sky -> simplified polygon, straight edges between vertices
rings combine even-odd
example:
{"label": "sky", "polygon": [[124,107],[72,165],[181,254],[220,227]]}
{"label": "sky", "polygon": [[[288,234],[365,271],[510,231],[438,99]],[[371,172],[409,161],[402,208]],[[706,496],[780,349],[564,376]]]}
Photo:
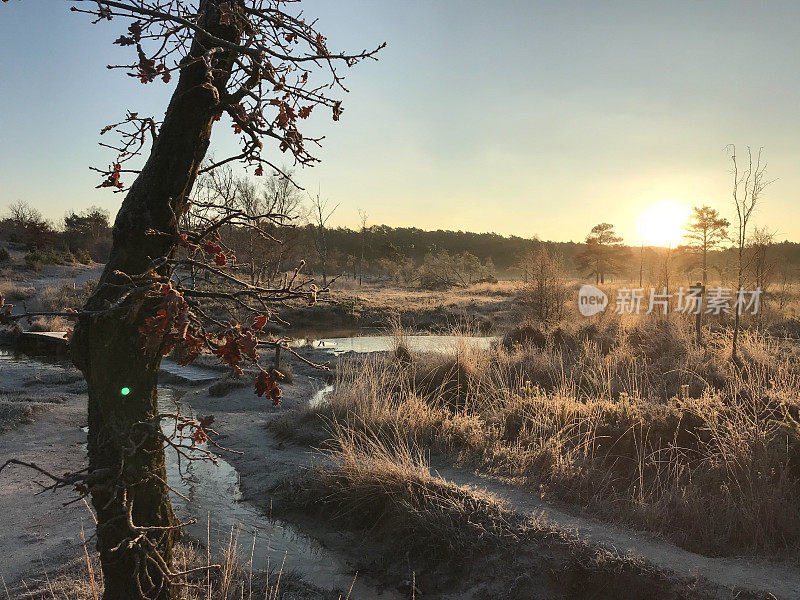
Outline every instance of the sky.
{"label": "sky", "polygon": [[[330,48],[359,50],[387,42],[378,62],[366,62],[346,71],[345,112],[340,122],[316,120],[312,133],[326,135],[320,165],[296,172],[300,185],[340,205],[330,224],[356,226],[361,208],[372,224],[501,233],[564,241],[581,241],[596,222],[612,222],[628,243],[646,242],[640,220],[655,205],[683,206],[709,205],[733,219],[729,145],[764,147],[771,180],[753,222],[774,231],[779,239],[800,240],[800,215],[797,206],[800,183],[800,68],[800,2],[679,1],[365,0],[302,0],[306,16],[316,16]],[[95,189],[99,178],[87,167],[107,165],[113,156],[98,146],[100,128],[123,117],[126,109],[162,116],[172,87],[158,83],[145,86],[105,65],[128,59],[130,50],[111,45],[123,21],[93,25],[86,16],[70,12],[67,0],[13,0],[0,4],[0,213],[17,200],[25,200],[56,222],[67,212],[95,205],[115,213],[123,195]],[[218,157],[233,146],[228,130],[215,132],[211,150]],[[286,157],[275,148],[265,155],[286,166]]]}

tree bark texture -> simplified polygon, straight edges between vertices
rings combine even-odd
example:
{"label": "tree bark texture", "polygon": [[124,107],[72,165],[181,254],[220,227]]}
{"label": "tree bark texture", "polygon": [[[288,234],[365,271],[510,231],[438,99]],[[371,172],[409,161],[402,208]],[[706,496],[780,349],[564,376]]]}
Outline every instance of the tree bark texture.
{"label": "tree bark texture", "polygon": [[[172,577],[164,575],[164,565],[171,566],[173,544],[179,533],[165,483],[166,479],[164,448],[158,420],[157,385],[161,353],[145,351],[139,330],[145,318],[152,315],[154,306],[123,302],[114,309],[128,280],[125,276],[147,273],[153,260],[173,255],[178,230],[177,215],[181,215],[207,150],[220,99],[218,90],[224,90],[230,71],[231,51],[213,53],[213,79],[201,58],[210,48],[198,33],[195,38],[148,159],[127,194],[114,222],[112,250],[97,289],[78,319],[71,342],[72,359],[88,381],[88,448],[90,473],[103,473],[103,483],[89,490],[98,519],[97,542],[105,585],[104,600],[122,600],[145,597],[161,600],[171,600],[179,596]],[[238,43],[241,33],[234,25],[220,25],[218,0],[203,0],[200,24],[215,37]]]}

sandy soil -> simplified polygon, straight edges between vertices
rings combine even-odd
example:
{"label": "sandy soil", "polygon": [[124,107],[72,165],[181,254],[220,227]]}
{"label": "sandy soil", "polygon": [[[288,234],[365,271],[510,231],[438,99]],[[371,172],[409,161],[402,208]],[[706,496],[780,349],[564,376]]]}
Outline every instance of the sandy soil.
{"label": "sandy soil", "polygon": [[605,523],[593,518],[578,514],[568,507],[540,499],[528,490],[496,480],[485,478],[466,470],[442,465],[433,470],[436,474],[459,485],[490,492],[508,503],[516,512],[540,519],[593,544],[603,545],[621,556],[641,557],[659,568],[683,579],[703,578],[725,590],[729,590],[731,599],[742,590],[757,592],[766,591],[780,598],[793,599],[800,598],[800,570],[796,564],[779,564],[747,558],[712,558],[690,552],[652,535]]}
{"label": "sandy soil", "polygon": [[[0,554],[3,558],[0,574],[10,587],[21,580],[32,581],[80,555],[82,526],[91,549],[94,523],[91,513],[82,501],[63,506],[77,496],[69,490],[42,492],[39,482],[45,482],[46,478],[34,475],[30,469],[10,465],[0,476]],[[21,402],[28,398],[51,401],[53,408],[37,414],[34,422],[17,427],[0,435],[0,465],[10,458],[32,462],[55,474],[82,469],[86,464],[85,445],[86,435],[81,428],[86,425],[86,398],[82,393],[83,383],[75,379],[80,376],[76,371],[53,365],[22,365],[4,357],[0,362],[2,394]]]}
{"label": "sandy soil", "polygon": [[8,280],[27,287],[33,287],[37,293],[47,287],[57,287],[67,283],[82,284],[89,280],[98,280],[104,265],[97,263],[86,265],[77,264],[73,265],[44,265],[40,271],[31,271],[23,269],[5,272]]}

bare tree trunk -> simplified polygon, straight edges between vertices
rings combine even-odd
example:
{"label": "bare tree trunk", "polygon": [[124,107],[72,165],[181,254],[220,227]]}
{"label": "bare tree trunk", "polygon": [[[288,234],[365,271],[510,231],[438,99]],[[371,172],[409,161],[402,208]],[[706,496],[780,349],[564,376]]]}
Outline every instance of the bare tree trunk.
{"label": "bare tree trunk", "polygon": [[[104,473],[104,482],[89,490],[98,516],[97,543],[105,583],[104,600],[124,600],[145,597],[161,600],[173,600],[179,596],[172,580],[148,556],[148,544],[171,566],[172,548],[177,532],[167,488],[163,444],[158,423],[157,388],[160,352],[145,352],[138,328],[153,311],[145,304],[138,312],[125,305],[111,311],[107,310],[119,298],[126,279],[118,274],[138,275],[149,272],[151,260],[172,255],[178,228],[175,217],[182,212],[208,147],[218,101],[217,89],[223,89],[230,66],[230,55],[219,53],[215,62],[217,76],[213,87],[208,84],[205,65],[200,59],[182,69],[180,78],[145,166],[132,185],[117,216],[113,230],[113,247],[96,291],[86,304],[86,311],[104,311],[92,314],[85,312],[78,318],[71,344],[72,359],[85,376],[89,391],[88,448],[90,473]],[[220,25],[216,0],[205,0],[201,4],[203,26],[214,36],[237,42],[241,33],[232,25]],[[200,57],[206,50],[196,37],[189,57]],[[146,530],[144,542],[127,544],[148,527],[168,528],[162,531]],[[147,234],[150,229],[160,234]]]}
{"label": "bare tree trunk", "polygon": [[[737,305],[734,312],[734,327],[732,341],[732,352],[731,357],[734,362],[739,362],[738,349],[738,344],[740,328],[740,311]],[[738,250],[738,266],[737,289],[737,296],[743,285],[743,244],[740,242]]]}
{"label": "bare tree trunk", "polygon": [[642,244],[640,251],[640,257],[639,280],[639,287],[642,288],[643,284],[643,279],[644,257],[644,245]]}
{"label": "bare tree trunk", "polygon": [[[759,149],[755,163],[749,146],[747,167],[743,169],[741,178],[736,156],[735,146],[729,146],[732,150],[733,173],[734,177],[733,197],[738,219],[738,235],[737,239],[738,257],[737,300],[742,290],[744,281],[744,252],[747,239],[747,227],[762,192],[769,182],[764,180],[766,165],[762,163],[762,149]],[[734,362],[739,363],[738,348],[739,334],[742,308],[737,302],[735,311],[731,358]]]}
{"label": "bare tree trunk", "polygon": [[704,287],[707,286],[708,280],[708,265],[707,261],[708,251],[707,243],[704,243],[703,250],[703,255],[702,278],[702,284]]}
{"label": "bare tree trunk", "polygon": [[259,283],[257,279],[257,272],[255,252],[255,245],[254,234],[251,228],[248,232],[249,255],[250,261],[250,281],[251,285],[255,285]]}
{"label": "bare tree trunk", "polygon": [[319,252],[321,272],[323,287],[327,287],[326,259],[327,257],[327,244],[325,236],[325,220],[323,220],[323,216],[320,212],[319,242]]}
{"label": "bare tree trunk", "polygon": [[367,218],[367,213],[359,208],[359,214],[361,225],[360,248],[359,275],[359,285],[363,285],[365,248],[365,241]]}

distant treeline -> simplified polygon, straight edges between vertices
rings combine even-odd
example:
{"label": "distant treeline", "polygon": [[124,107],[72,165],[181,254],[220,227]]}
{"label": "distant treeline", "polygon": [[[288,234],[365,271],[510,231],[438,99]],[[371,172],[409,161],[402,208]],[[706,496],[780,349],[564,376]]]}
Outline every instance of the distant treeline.
{"label": "distant treeline", "polygon": [[[587,243],[545,241],[514,236],[505,236],[494,233],[481,233],[445,230],[424,230],[417,228],[380,225],[367,228],[363,231],[340,227],[326,230],[329,271],[345,273],[354,268],[358,274],[362,247],[364,256],[363,272],[371,276],[381,276],[387,261],[410,259],[416,267],[423,265],[427,256],[447,252],[450,256],[468,253],[475,256],[479,261],[493,265],[495,276],[502,279],[524,279],[526,266],[537,249],[542,248],[559,263],[561,270],[570,277],[587,279],[591,274],[582,259],[587,247]],[[624,244],[620,247],[619,261],[614,270],[608,274],[610,279],[636,281],[642,270],[643,280],[651,282],[660,278],[665,269],[687,279],[697,275],[698,259],[697,254],[686,248],[668,250],[664,248],[629,246]],[[770,245],[768,260],[776,273],[781,270],[790,273],[793,280],[800,265],[800,243],[780,242]],[[709,259],[712,277],[726,279],[736,264],[736,252],[732,247],[711,251]],[[312,269],[319,267],[311,244],[301,244],[312,250],[305,255]],[[311,224],[303,228],[304,237],[313,238],[315,231]]]}
{"label": "distant treeline", "polygon": [[[422,264],[426,255],[445,251],[451,255],[470,253],[483,262],[490,260],[500,276],[518,274],[521,257],[532,246],[532,240],[516,236],[505,236],[494,233],[481,233],[446,230],[434,230],[430,231],[412,227],[392,227],[385,225],[376,225],[361,231],[340,227],[329,229],[326,234],[330,251],[340,255],[360,258],[363,242],[365,265],[374,265],[382,259],[390,259],[400,256],[412,259],[417,265]],[[573,263],[576,254],[583,244],[571,242],[544,242],[549,249],[563,257],[566,262]],[[307,225],[307,235],[313,236],[313,226]]]}
{"label": "distant treeline", "polygon": [[[699,277],[699,255],[690,248],[672,249],[627,246],[613,231],[613,225],[601,224],[593,229],[586,242],[557,242],[496,234],[446,230],[425,230],[413,227],[367,226],[360,229],[320,227],[307,222],[296,227],[273,228],[273,240],[259,238],[250,232],[229,230],[223,233],[239,262],[254,281],[271,280],[305,260],[307,272],[329,278],[342,274],[355,279],[382,279],[428,287],[443,287],[499,279],[527,279],[542,268],[542,252],[563,276],[587,280],[636,281],[656,285],[677,281],[690,281]],[[31,260],[46,261],[55,253],[43,254],[42,250],[55,249],[62,256],[90,257],[99,262],[105,261],[110,247],[111,230],[107,212],[95,208],[79,213],[68,213],[59,227],[45,220],[37,210],[22,202],[11,205],[8,215],[0,220],[0,239],[31,250]],[[800,265],[800,242],[755,244],[750,251],[764,281],[796,281]],[[709,276],[714,279],[729,280],[737,262],[736,250],[722,246],[708,253]]]}

